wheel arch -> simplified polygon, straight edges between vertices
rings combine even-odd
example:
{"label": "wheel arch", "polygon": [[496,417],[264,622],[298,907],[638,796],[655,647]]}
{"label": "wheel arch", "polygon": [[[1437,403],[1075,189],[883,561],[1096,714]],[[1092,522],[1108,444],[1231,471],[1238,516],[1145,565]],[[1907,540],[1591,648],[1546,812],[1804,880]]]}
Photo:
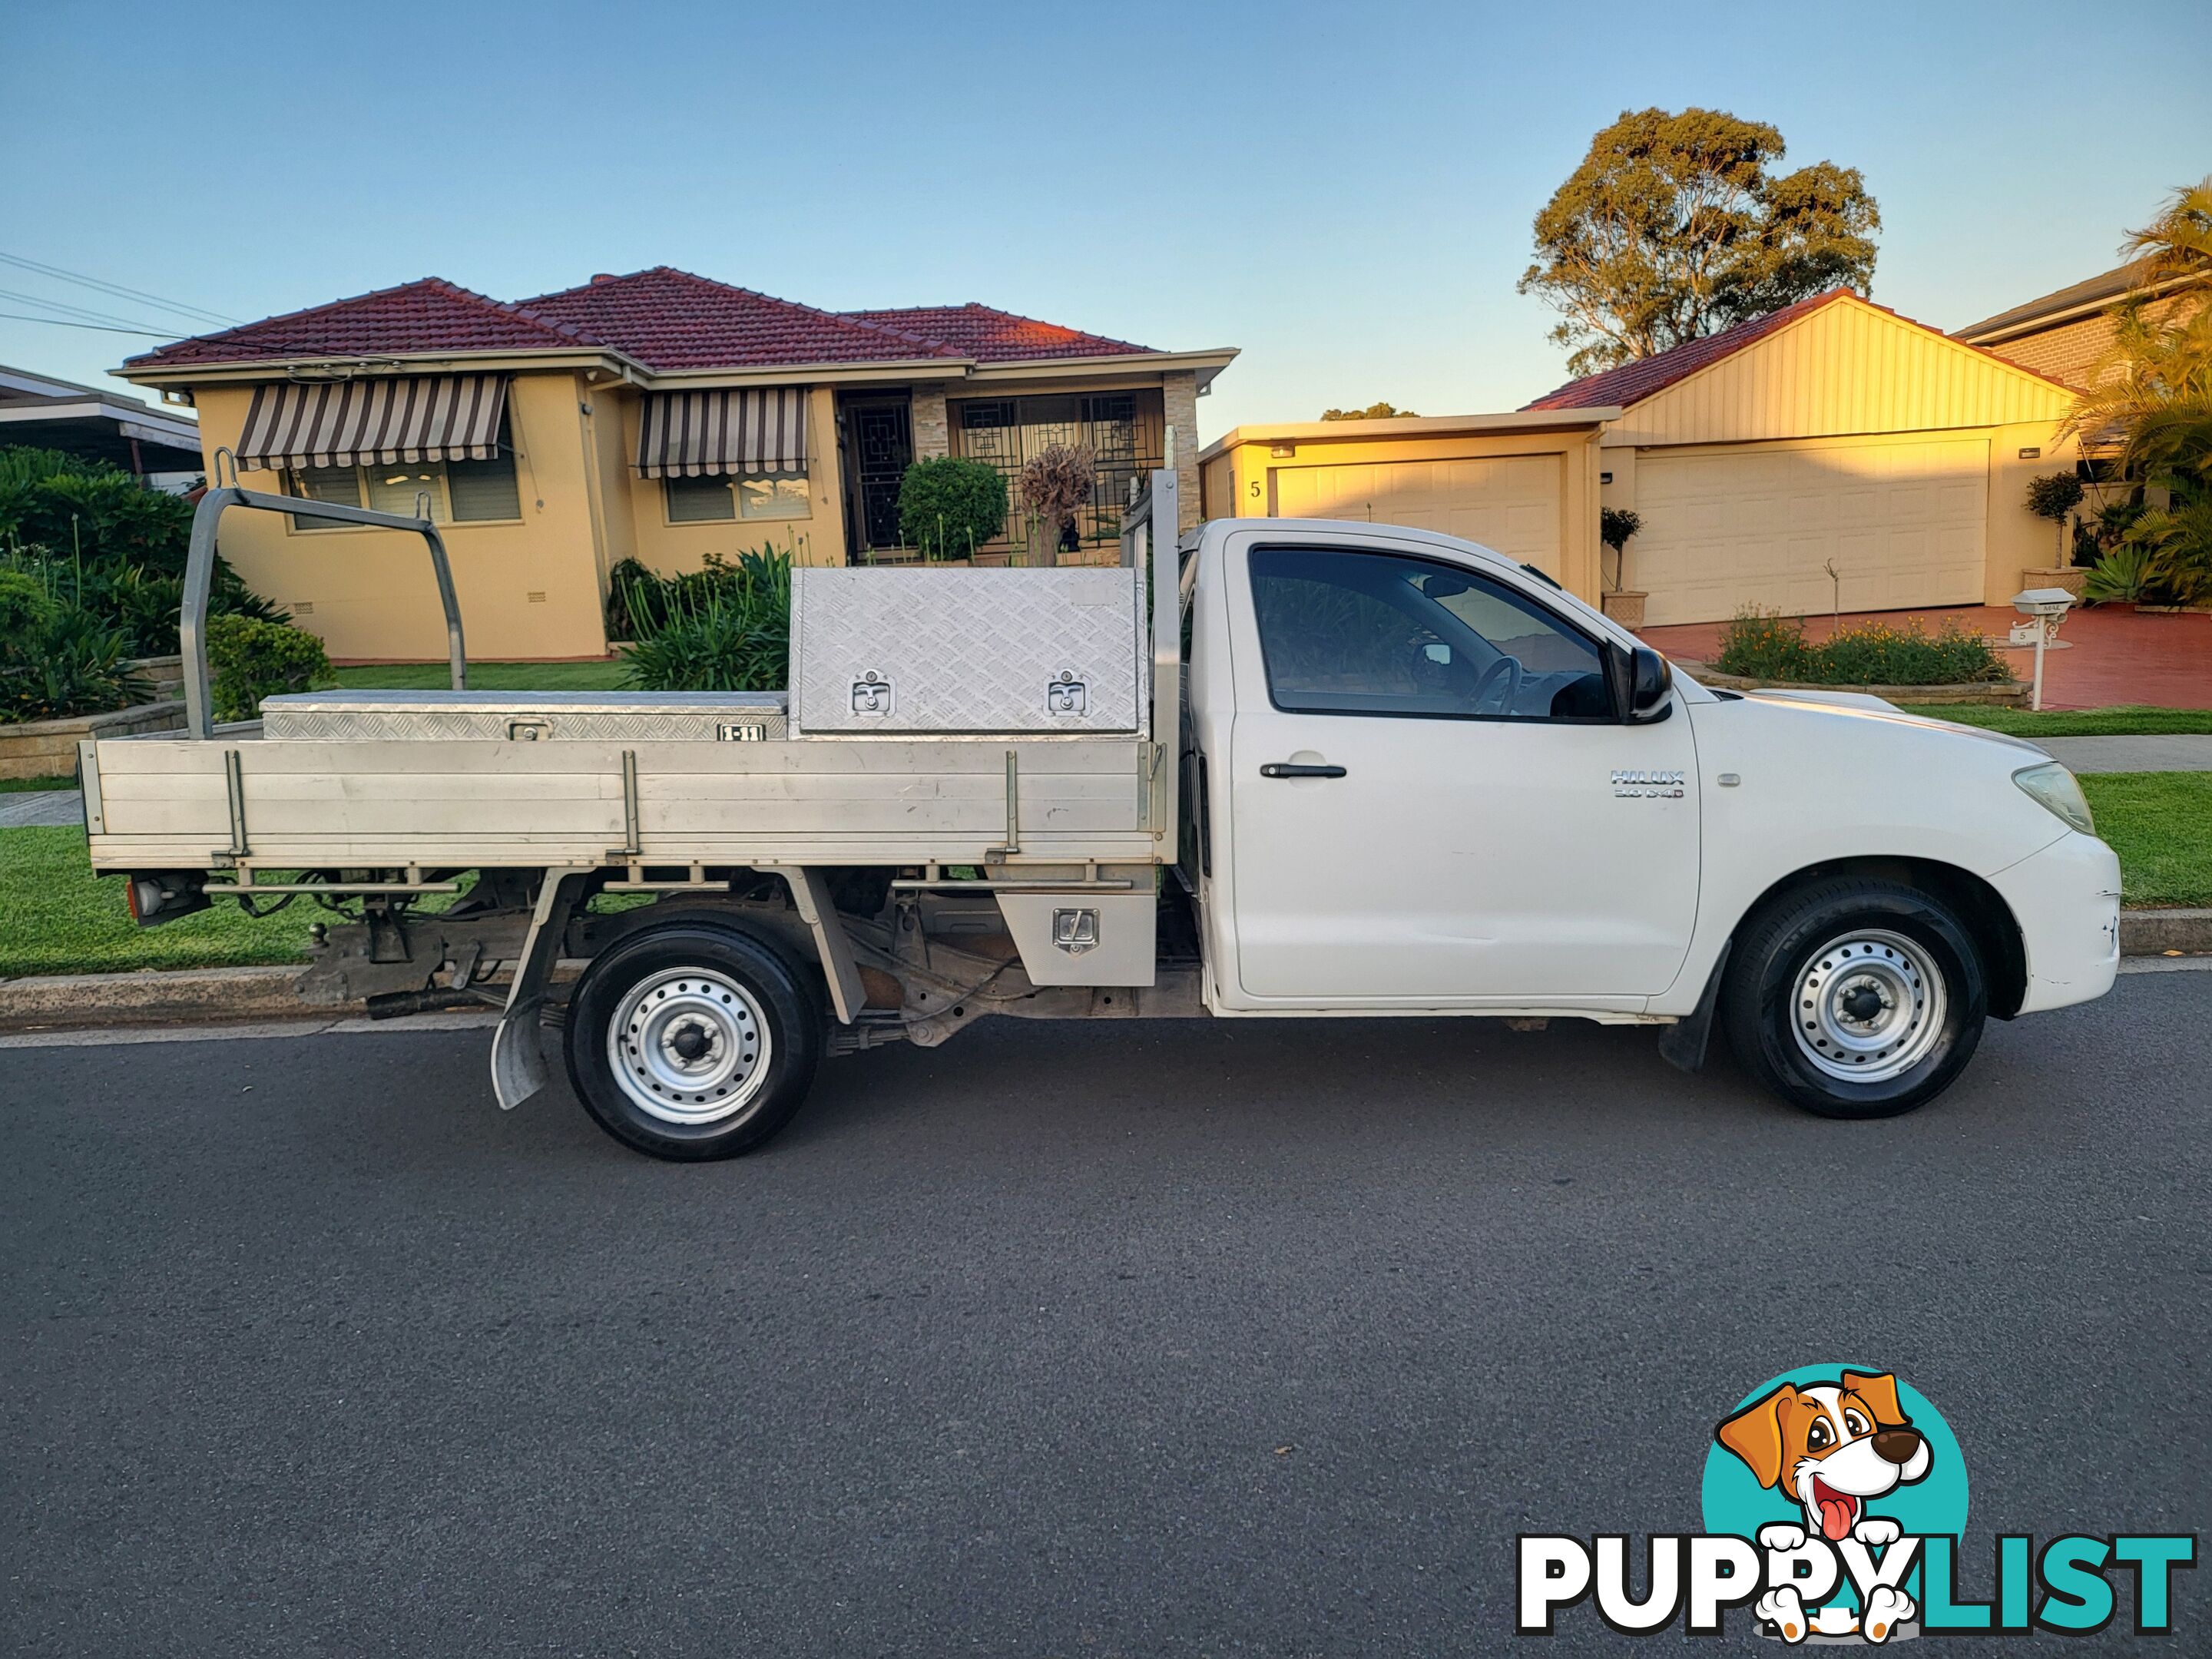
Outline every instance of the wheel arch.
{"label": "wheel arch", "polygon": [[1775,880],[1747,906],[1732,930],[1730,939],[1738,939],[1765,912],[1802,887],[1841,876],[1887,879],[1940,898],[1957,912],[1982,954],[1988,990],[1988,1012],[1996,1018],[2010,1019],[2018,1013],[2027,993],[2027,955],[2019,925],[2006,901],[1987,880],[1961,867],[1936,860],[1900,855],[1865,855],[1833,860],[1804,866]]}

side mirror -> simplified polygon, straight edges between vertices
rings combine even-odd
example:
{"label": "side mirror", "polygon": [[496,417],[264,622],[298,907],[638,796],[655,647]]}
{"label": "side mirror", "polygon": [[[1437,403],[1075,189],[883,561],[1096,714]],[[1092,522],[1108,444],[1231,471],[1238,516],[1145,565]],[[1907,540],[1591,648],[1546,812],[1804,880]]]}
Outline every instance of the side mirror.
{"label": "side mirror", "polygon": [[1654,723],[1667,719],[1673,710],[1667,701],[1672,684],[1671,666],[1664,657],[1647,647],[1639,646],[1626,653],[1614,653],[1616,710],[1625,724]]}

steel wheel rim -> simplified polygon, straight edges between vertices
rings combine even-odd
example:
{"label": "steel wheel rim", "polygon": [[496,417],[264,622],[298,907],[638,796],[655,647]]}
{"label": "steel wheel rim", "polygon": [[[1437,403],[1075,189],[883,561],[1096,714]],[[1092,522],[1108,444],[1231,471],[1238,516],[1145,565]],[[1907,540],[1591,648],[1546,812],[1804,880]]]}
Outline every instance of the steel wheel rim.
{"label": "steel wheel rim", "polygon": [[720,1122],[744,1112],[757,1101],[769,1076],[773,1046],[763,1011],[750,992],[725,973],[687,966],[650,975],[626,994],[608,1024],[608,1058],[614,1078],[628,1098],[646,1114],[663,1121],[690,1127]]}
{"label": "steel wheel rim", "polygon": [[1942,1039],[1948,1000],[1942,972],[1926,947],[1905,934],[1866,928],[1835,938],[1811,954],[1796,976],[1790,1004],[1791,1027],[1800,1054],[1822,1074],[1844,1082],[1885,1082],[1908,1073],[1924,1060]]}

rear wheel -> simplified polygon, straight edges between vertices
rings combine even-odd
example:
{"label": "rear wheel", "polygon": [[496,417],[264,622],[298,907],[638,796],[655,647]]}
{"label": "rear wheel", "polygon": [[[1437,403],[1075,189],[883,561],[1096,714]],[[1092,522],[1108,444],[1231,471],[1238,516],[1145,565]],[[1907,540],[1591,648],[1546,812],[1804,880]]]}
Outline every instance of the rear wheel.
{"label": "rear wheel", "polygon": [[1906,1113],[1931,1100],[1954,1082],[1977,1049],[1986,1014],[1986,985],[1979,953],[1966,927],[1942,899],[1900,883],[1838,878],[1788,894],[1750,923],[1731,961],[1721,1001],[1723,1024],[1738,1059],[1771,1090],[1810,1112],[1837,1118],[1871,1118]]}
{"label": "rear wheel", "polygon": [[671,1160],[694,1161],[738,1155],[761,1147],[788,1122],[807,1095],[822,1048],[823,1016],[799,976],[775,948],[736,928],[695,921],[655,927],[625,938],[591,963],[570,1004],[565,1053],[572,1083],[587,1110],[607,1133],[636,1150]]}

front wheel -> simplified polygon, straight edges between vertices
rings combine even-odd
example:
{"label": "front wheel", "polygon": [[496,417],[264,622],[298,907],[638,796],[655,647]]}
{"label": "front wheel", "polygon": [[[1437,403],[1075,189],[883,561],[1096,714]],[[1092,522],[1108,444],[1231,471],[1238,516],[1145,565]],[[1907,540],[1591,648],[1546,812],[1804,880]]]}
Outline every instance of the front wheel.
{"label": "front wheel", "polygon": [[822,1051],[823,1020],[813,999],[779,951],[739,930],[696,921],[654,927],[622,940],[590,963],[570,1004],[565,1048],[571,1083],[589,1113],[608,1133],[634,1149],[666,1160],[695,1161],[736,1156],[761,1147],[787,1124],[805,1098]]}
{"label": "front wheel", "polygon": [[1963,1070],[1978,1047],[1986,1015],[1986,985],[1979,953],[1966,927],[1938,897],[1899,883],[1838,878],[1786,896],[1749,925],[1729,965],[1722,1000],[1723,1021],[1737,1058],[1771,1091],[1812,1113],[1835,1118],[1874,1118],[1910,1112],[1944,1091]]}

